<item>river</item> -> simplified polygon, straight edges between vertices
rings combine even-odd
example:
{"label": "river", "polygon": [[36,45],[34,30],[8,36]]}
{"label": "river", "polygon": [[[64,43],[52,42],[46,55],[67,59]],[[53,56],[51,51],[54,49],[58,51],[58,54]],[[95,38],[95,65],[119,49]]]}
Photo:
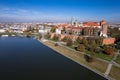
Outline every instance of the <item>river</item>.
{"label": "river", "polygon": [[45,79],[52,80],[108,80],[93,72],[71,60],[59,54],[41,43],[35,39],[34,38],[18,37],[1,37],[0,40],[0,80],[36,80],[36,79],[43,80],[47,80]]}

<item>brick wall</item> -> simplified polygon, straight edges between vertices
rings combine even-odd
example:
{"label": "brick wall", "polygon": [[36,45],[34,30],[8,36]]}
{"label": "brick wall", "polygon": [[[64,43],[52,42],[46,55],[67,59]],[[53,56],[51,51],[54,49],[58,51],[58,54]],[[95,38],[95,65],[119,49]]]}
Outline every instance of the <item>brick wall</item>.
{"label": "brick wall", "polygon": [[[75,40],[79,37],[74,35],[59,34],[60,35],[56,34],[59,36],[59,41],[60,41],[66,36],[70,38],[71,39],[73,40],[71,41],[77,41]],[[114,44],[115,40],[115,38],[104,38],[102,44],[103,45],[105,45]],[[50,38],[52,39],[54,37],[55,33],[51,33],[50,35],[52,36]],[[79,36],[81,39],[84,37],[80,36]]]}
{"label": "brick wall", "polygon": [[115,38],[106,38],[104,39],[103,40],[102,45],[105,45],[114,44],[115,40]]}
{"label": "brick wall", "polygon": [[[77,41],[75,40],[79,37],[78,36],[72,35],[63,34],[59,34],[59,41],[60,41],[65,37],[67,36],[69,38],[73,40],[71,41]],[[50,33],[51,38],[50,36],[51,40],[55,35],[55,33]]]}

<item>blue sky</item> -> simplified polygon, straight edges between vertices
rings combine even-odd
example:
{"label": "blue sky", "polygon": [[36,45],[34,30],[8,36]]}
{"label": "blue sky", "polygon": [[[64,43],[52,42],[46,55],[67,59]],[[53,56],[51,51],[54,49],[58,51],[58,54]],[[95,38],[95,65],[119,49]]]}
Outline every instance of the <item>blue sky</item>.
{"label": "blue sky", "polygon": [[72,17],[78,20],[79,21],[99,21],[103,19],[104,19],[109,22],[120,22],[120,0],[0,0],[0,22],[22,22],[26,21],[30,22],[35,21],[39,21],[56,22],[63,22],[70,21],[71,17]]}

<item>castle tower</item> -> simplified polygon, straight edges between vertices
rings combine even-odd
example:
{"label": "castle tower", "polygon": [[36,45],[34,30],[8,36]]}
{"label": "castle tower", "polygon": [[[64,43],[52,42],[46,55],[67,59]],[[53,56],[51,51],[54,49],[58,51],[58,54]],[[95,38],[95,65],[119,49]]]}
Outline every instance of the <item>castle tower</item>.
{"label": "castle tower", "polygon": [[108,25],[106,21],[105,20],[101,20],[103,21],[100,21],[101,31],[100,36],[108,37],[107,36],[107,31]]}

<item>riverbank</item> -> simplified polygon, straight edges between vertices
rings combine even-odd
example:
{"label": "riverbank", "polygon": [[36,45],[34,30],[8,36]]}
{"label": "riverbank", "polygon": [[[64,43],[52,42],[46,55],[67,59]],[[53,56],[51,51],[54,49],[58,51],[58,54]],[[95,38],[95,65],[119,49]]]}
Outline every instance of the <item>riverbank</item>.
{"label": "riverbank", "polygon": [[[96,59],[95,58],[93,63],[89,63],[85,60],[84,55],[84,54],[77,51],[75,51],[66,47],[61,45],[57,46],[55,46],[55,43],[50,41],[41,42],[43,43],[43,44],[49,47],[62,55],[72,60],[85,67],[86,67],[91,70],[102,76],[108,78],[110,80],[114,80],[112,79],[113,78],[116,80],[119,80],[120,78],[119,74],[118,73],[120,72],[120,68],[119,68],[115,66],[113,66],[109,76],[111,76],[109,77],[103,76],[105,75],[104,74],[108,65],[108,63],[100,61],[101,60]],[[110,77],[112,77],[111,79]]]}
{"label": "riverbank", "polygon": [[[104,75],[100,73],[101,72],[104,73],[105,69],[106,71],[107,64],[103,63],[103,65],[100,61],[96,61],[96,60],[92,63],[91,64],[87,62],[86,61],[83,54],[80,54],[80,52],[76,52],[72,50],[70,50],[67,48],[63,46],[55,46],[55,44],[49,41],[45,41],[47,42],[43,42],[43,44],[47,45],[47,46],[56,51],[62,55],[78,63],[79,64],[81,64],[86,67],[95,72],[104,77]],[[101,71],[99,72],[98,71],[98,70]],[[101,67],[98,67],[99,66]]]}

